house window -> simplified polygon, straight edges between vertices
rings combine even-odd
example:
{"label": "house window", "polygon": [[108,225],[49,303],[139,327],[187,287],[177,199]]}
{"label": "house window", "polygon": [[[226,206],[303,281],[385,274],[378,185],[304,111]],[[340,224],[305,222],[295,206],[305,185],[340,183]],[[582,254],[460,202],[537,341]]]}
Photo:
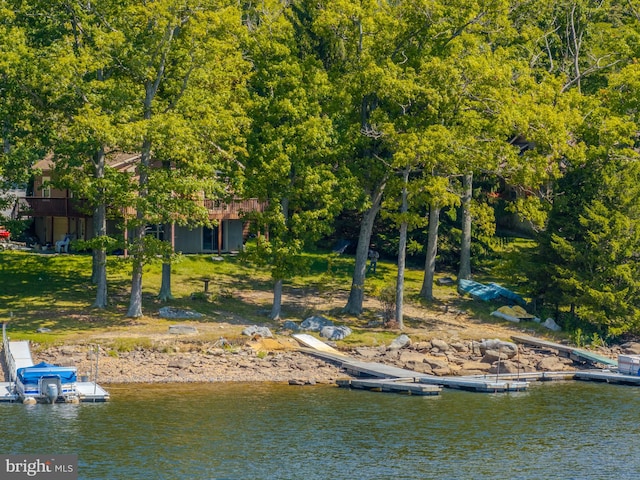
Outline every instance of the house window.
{"label": "house window", "polygon": [[147,225],[145,229],[145,235],[152,235],[159,240],[164,240],[164,226],[161,224],[150,224],[152,225]]}
{"label": "house window", "polygon": [[42,180],[42,186],[41,188],[42,198],[51,198],[51,188],[49,183],[50,181],[50,177],[44,177],[43,175]]}
{"label": "house window", "polygon": [[218,227],[211,228],[203,227],[202,229],[203,235],[202,239],[203,243],[202,247],[203,251],[218,251]]}

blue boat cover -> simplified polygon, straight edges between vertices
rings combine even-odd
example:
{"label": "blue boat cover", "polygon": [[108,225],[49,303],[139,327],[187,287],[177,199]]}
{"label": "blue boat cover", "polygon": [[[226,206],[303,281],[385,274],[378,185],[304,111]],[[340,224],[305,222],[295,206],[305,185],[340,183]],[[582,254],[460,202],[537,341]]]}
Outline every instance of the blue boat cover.
{"label": "blue boat cover", "polygon": [[77,369],[74,367],[62,367],[49,364],[45,362],[42,362],[34,366],[19,368],[17,371],[17,376],[23,384],[37,384],[40,378],[45,377],[59,377],[62,383],[71,383],[76,381],[76,375]]}
{"label": "blue boat cover", "polygon": [[526,305],[526,301],[522,297],[511,291],[495,283],[491,283],[486,285],[471,280],[461,279],[459,282],[459,290],[469,293],[472,297],[487,301],[494,300],[501,297],[505,299],[521,305]]}

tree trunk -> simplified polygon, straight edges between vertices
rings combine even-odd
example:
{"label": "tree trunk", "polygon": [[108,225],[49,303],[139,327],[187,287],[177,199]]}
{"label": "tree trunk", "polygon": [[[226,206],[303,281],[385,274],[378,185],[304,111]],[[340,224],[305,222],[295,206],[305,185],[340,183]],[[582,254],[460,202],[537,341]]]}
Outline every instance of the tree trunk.
{"label": "tree trunk", "polygon": [[[171,256],[169,256],[163,260],[162,271],[161,286],[158,297],[160,301],[164,302],[173,299],[171,288],[171,269],[172,265]],[[165,231],[168,231],[170,237],[169,241],[171,244],[171,251],[174,252],[175,243],[174,240],[174,224],[165,224]]]}
{"label": "tree trunk", "polygon": [[171,269],[172,265],[170,259],[162,264],[162,276],[160,292],[159,291],[158,299],[163,302],[173,299],[171,291]]}
{"label": "tree trunk", "polygon": [[270,320],[280,320],[282,298],[283,282],[282,278],[275,281],[274,288],[274,297],[272,309],[270,316]]}
{"label": "tree trunk", "polygon": [[[127,317],[142,317],[142,282],[144,259],[144,248],[145,222],[144,213],[141,208],[137,208],[135,236],[132,251],[132,260],[133,264],[130,301]],[[149,170],[151,153],[151,139],[145,138],[142,149],[139,172],[139,199],[143,200],[146,199],[148,192]]]}
{"label": "tree trunk", "polygon": [[[274,279],[273,300],[272,309],[270,315],[270,319],[276,321],[280,320],[282,300],[283,280],[284,279],[280,278]],[[289,198],[287,197],[282,198],[280,203],[285,223],[288,223]],[[293,172],[290,172],[290,179],[293,175]]]}
{"label": "tree trunk", "polygon": [[366,275],[367,259],[375,219],[381,207],[383,194],[386,184],[387,177],[385,177],[375,190],[371,197],[371,207],[364,212],[360,228],[359,238],[356,252],[355,265],[349,298],[347,303],[343,310],[346,313],[358,316],[362,314],[364,295],[364,287]]}
{"label": "tree trunk", "polygon": [[461,243],[460,264],[459,268],[458,279],[471,279],[470,251],[471,247],[471,206],[473,182],[473,173],[468,173],[463,176],[462,214],[462,236]]}
{"label": "tree trunk", "polygon": [[[93,280],[96,285],[96,297],[92,306],[96,308],[106,308],[108,303],[106,262],[107,258],[106,251],[104,244],[93,248],[92,254],[93,258]],[[94,211],[94,231],[97,237],[104,238],[106,235],[106,206],[102,204],[96,207]]]}
{"label": "tree trunk", "polygon": [[141,246],[144,234],[144,225],[136,228],[136,237],[135,241],[138,243],[135,248],[136,252],[133,259],[133,266],[131,286],[131,291],[129,307],[127,314],[127,317],[137,318],[142,316],[142,276],[143,264],[141,254],[139,251],[142,247]]}
{"label": "tree trunk", "polygon": [[[101,309],[106,308],[108,301],[108,297],[106,267],[106,249],[102,241],[99,246],[94,246],[92,253],[93,266],[92,271],[92,281],[97,287],[95,300],[92,306]],[[102,194],[100,194],[97,200],[97,204],[93,213],[93,220],[94,236],[102,239],[107,236],[106,215],[106,206]],[[105,155],[104,148],[100,148],[94,156],[94,173],[95,179],[103,179],[105,174]]]}
{"label": "tree trunk", "polygon": [[[398,267],[396,289],[396,305],[395,320],[399,329],[404,330],[403,319],[403,304],[404,282],[406,256],[406,252],[408,225],[407,220],[403,218],[400,229],[398,253]],[[406,168],[403,174],[402,202],[401,211],[402,216],[405,217],[408,210],[408,202],[407,198],[408,194],[407,188],[409,173],[409,168]]]}
{"label": "tree trunk", "polygon": [[430,205],[429,214],[428,237],[426,249],[425,269],[424,274],[422,287],[419,295],[426,300],[433,301],[433,285],[435,273],[435,266],[437,254],[440,207],[432,202]]}
{"label": "tree trunk", "polygon": [[[149,170],[151,163],[151,156],[152,140],[148,135],[143,138],[140,161],[138,172],[138,196],[139,203],[136,209],[136,225],[133,249],[133,261],[131,292],[130,302],[127,317],[142,317],[142,282],[144,259],[144,239],[146,223],[145,218],[145,212],[142,206],[148,196],[149,176]],[[145,80],[145,97],[143,107],[143,117],[146,122],[152,119],[152,103],[161,82],[164,69],[164,59],[158,69],[155,81]]]}

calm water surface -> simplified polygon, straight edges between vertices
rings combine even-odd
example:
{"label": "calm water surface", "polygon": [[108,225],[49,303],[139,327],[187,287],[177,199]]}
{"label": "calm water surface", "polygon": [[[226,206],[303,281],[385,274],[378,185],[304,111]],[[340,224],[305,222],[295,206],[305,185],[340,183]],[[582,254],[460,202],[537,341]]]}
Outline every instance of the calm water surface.
{"label": "calm water surface", "polygon": [[640,479],[640,388],[591,383],[562,382],[533,385],[527,393],[493,395],[444,390],[438,398],[377,393],[321,386],[309,387],[263,384],[109,386],[112,402],[105,404],[60,405],[0,405],[0,451],[4,453],[37,454],[78,453],[80,479],[495,479]]}

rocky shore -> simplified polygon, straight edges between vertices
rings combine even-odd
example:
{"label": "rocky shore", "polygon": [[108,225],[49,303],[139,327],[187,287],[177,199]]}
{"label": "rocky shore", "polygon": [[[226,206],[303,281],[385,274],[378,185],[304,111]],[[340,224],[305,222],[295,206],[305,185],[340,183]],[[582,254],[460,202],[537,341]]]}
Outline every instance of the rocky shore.
{"label": "rocky shore", "polygon": [[[125,352],[114,352],[100,348],[99,357],[85,345],[69,345],[38,350],[34,354],[34,360],[77,367],[79,376],[87,375],[92,379],[97,365],[99,382],[106,384],[129,383],[207,382],[286,382],[297,384],[335,383],[337,379],[349,377],[339,366],[298,351],[296,342],[289,337],[271,339],[252,339],[242,345],[222,348],[214,344],[199,344],[196,349],[187,347],[170,352],[141,349]],[[388,346],[355,348],[344,352],[356,360],[378,362],[438,376],[574,370],[589,367],[559,356],[554,353],[498,340],[474,340],[449,342],[438,339],[413,343],[407,336],[407,341],[395,342]],[[615,358],[618,353],[640,354],[640,343],[629,343],[618,347],[597,349],[598,353]]]}

